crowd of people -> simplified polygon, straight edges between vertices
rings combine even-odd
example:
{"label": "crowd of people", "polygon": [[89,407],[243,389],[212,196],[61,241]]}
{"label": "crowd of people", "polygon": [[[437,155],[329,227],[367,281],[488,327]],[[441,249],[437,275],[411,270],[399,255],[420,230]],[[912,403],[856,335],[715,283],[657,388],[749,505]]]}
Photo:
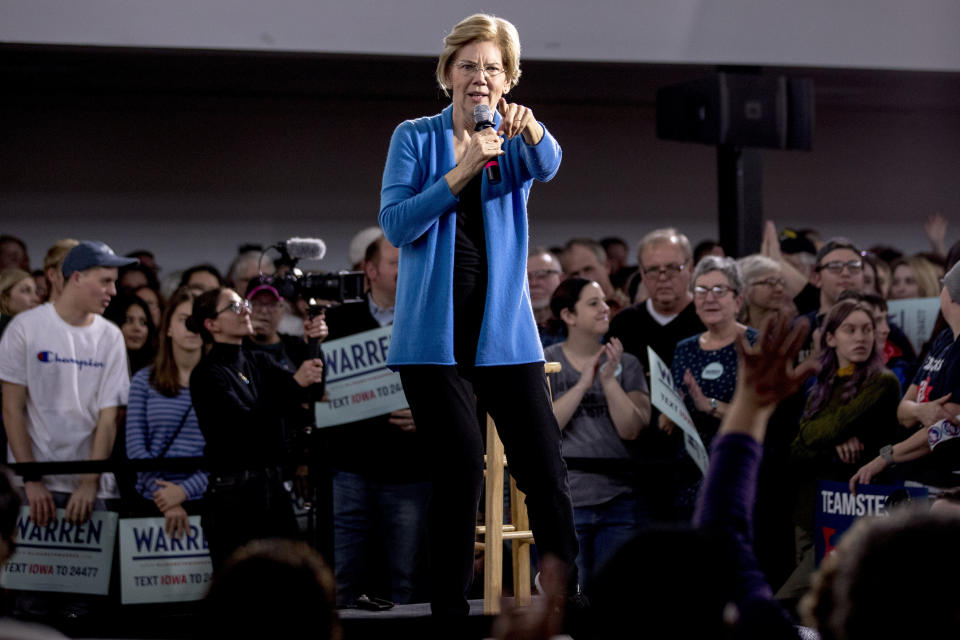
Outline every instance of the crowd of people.
{"label": "crowd of people", "polygon": [[[550,376],[564,456],[626,462],[607,473],[571,468],[568,473],[579,545],[579,580],[586,586],[620,547],[649,524],[689,522],[703,478],[684,450],[677,426],[650,404],[647,346],[667,364],[703,442],[708,448],[727,412],[738,378],[736,342],[757,340],[756,330],[771,316],[805,317],[813,329],[801,353],[818,360],[820,371],[774,418],[779,446],[767,446],[765,464],[789,481],[794,503],[781,521],[757,523],[762,532],[794,525],[795,542],[760,555],[768,574],[783,577],[781,594],[788,601],[805,593],[813,570],[812,532],[816,480],[914,480],[938,487],[950,485],[949,457],[931,456],[925,426],[957,419],[950,397],[950,308],[945,309],[946,334],[931,337],[922,360],[899,329],[887,321],[886,302],[902,281],[920,282],[928,265],[936,281],[950,264],[936,253],[888,262],[846,240],[819,241],[813,234],[767,232],[763,252],[736,260],[719,255],[716,245],[695,264],[690,242],[677,230],[659,228],[640,240],[636,268],[604,255],[603,243],[579,237],[556,249],[532,248],[526,265],[530,300],[548,360],[561,362],[561,372]],[[245,280],[229,281],[212,265],[201,264],[178,273],[174,292],[165,296],[147,251],[123,259],[99,243],[60,240],[51,247],[43,269],[32,273],[23,259],[0,270],[5,430],[14,462],[39,459],[192,457],[263,460],[265,449],[273,449],[278,468],[266,470],[260,493],[283,505],[281,515],[266,508],[264,521],[287,520],[275,533],[295,534],[283,481],[303,472],[306,460],[283,469],[293,431],[309,426],[312,417],[304,402],[322,397],[294,394],[274,423],[265,426],[257,399],[248,399],[257,431],[241,438],[242,413],[223,420],[224,408],[238,401],[229,388],[221,399],[194,374],[198,367],[244,368],[240,355],[259,358],[246,375],[250,380],[264,367],[275,367],[292,381],[307,358],[305,334],[331,339],[390,324],[396,297],[398,251],[379,234],[358,261],[368,287],[364,303],[335,307],[317,322],[304,315],[304,303],[283,298],[273,262],[246,247],[227,271]],[[409,410],[333,430],[335,566],[339,606],[352,606],[365,595],[401,603],[425,598],[428,462]],[[250,503],[250,497],[224,497],[239,479],[213,467],[214,485],[207,472],[141,472],[124,488],[106,473],[91,484],[76,478],[27,479],[24,495],[39,523],[47,521],[59,505],[78,520],[122,495],[138,513],[162,515],[175,536],[204,499]],[[112,336],[97,383],[45,379],[23,356],[41,350],[64,356],[50,334],[83,334],[88,322],[91,329]],[[83,411],[90,429],[68,454],[54,453],[65,420]],[[61,397],[64,384],[77,386],[76,406],[51,407],[33,397]],[[283,317],[300,318],[300,336],[278,332]],[[204,429],[202,413],[232,429],[222,442],[215,428]],[[267,533],[255,530],[228,545],[218,564],[238,545]],[[323,381],[321,360],[303,386]],[[951,277],[945,278],[941,300],[950,302]],[[99,267],[108,270],[101,283],[88,276]],[[917,284],[906,295],[924,296],[930,291]],[[796,564],[787,572],[785,555],[796,555]],[[32,322],[10,323],[27,311]],[[256,386],[239,379],[243,391]]]}

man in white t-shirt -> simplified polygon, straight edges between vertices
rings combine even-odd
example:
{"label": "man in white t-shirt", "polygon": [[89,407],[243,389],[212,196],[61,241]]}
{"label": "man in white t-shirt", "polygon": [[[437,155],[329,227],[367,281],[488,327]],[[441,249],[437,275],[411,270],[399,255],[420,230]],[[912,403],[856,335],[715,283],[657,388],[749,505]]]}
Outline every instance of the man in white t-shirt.
{"label": "man in white t-shirt", "polygon": [[[70,250],[63,262],[64,290],[58,300],[19,314],[8,325],[0,344],[0,377],[2,381],[3,417],[9,443],[8,458],[10,462],[101,460],[109,457],[114,443],[118,407],[126,404],[129,387],[125,347],[120,329],[100,316],[116,292],[117,267],[137,262],[133,259],[118,257],[106,244],[86,240]],[[88,474],[80,475],[50,475],[39,478],[26,478],[23,485],[32,520],[44,527],[55,515],[57,506],[64,506],[66,520],[80,524],[88,519],[98,500],[119,497],[113,474]]]}

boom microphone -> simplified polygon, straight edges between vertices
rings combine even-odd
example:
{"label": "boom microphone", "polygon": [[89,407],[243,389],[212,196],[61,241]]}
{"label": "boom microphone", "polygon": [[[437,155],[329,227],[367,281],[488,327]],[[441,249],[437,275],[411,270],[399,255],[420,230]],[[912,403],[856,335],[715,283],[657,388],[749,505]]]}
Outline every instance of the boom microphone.
{"label": "boom microphone", "polygon": [[[475,107],[473,115],[476,124],[475,131],[480,131],[484,129],[494,127],[493,119],[493,115],[489,106],[485,104],[480,104]],[[501,174],[498,160],[495,157],[486,163],[484,168],[487,178],[489,184],[499,184],[501,181]]]}
{"label": "boom microphone", "polygon": [[299,238],[295,237],[278,243],[277,248],[285,252],[293,259],[321,260],[325,256],[326,248],[325,244],[321,239],[315,238]]}

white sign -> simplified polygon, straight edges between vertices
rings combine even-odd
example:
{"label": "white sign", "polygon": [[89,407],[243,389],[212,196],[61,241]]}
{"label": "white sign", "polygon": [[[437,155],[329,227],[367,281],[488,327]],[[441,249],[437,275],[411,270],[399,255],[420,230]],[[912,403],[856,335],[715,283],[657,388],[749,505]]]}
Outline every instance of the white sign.
{"label": "white sign", "polygon": [[901,328],[904,332],[914,348],[915,352],[919,355],[925,342],[930,339],[940,308],[940,300],[938,296],[931,298],[919,298],[888,301],[888,320]]}
{"label": "white sign", "polygon": [[44,528],[29,519],[29,507],[21,507],[16,530],[16,552],[0,571],[0,585],[11,589],[108,595],[118,515],[114,512],[94,511],[87,522],[76,526],[64,519],[65,509],[57,509],[55,518]]}
{"label": "white sign", "polygon": [[123,604],[170,602],[201,600],[206,594],[212,574],[212,566],[206,540],[200,525],[200,516],[189,516],[190,529],[188,533],[180,538],[168,536],[164,530],[164,517],[122,519],[119,526],[121,581],[121,599]]}
{"label": "white sign", "polygon": [[670,369],[666,365],[652,349],[648,347],[651,387],[651,403],[683,431],[686,451],[700,469],[702,473],[706,475],[709,458],[707,451],[687,410],[682,397],[675,387]]}
{"label": "white sign", "polygon": [[328,401],[316,403],[316,426],[321,427],[339,425],[386,414],[396,410],[407,408],[408,404],[404,395],[399,375],[386,367],[386,360],[393,326],[386,326],[381,328],[360,333],[323,344],[326,366],[326,390]]}

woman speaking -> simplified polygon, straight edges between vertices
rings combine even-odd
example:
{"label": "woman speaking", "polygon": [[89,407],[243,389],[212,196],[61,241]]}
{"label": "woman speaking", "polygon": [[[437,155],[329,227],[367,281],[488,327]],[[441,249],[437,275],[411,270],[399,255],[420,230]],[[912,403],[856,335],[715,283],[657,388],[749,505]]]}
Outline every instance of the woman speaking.
{"label": "woman speaking", "polygon": [[525,494],[538,551],[558,556],[570,569],[570,585],[575,587],[577,545],[565,466],[560,455],[560,434],[547,391],[542,352],[530,302],[525,270],[528,239],[526,202],[533,179],[547,181],[557,172],[562,154],[558,144],[529,108],[508,102],[504,97],[519,81],[519,39],[515,26],[502,19],[478,13],[458,23],[447,37],[437,67],[437,80],[453,102],[438,115],[405,121],[394,130],[384,172],[379,220],[387,239],[401,250],[396,307],[388,363],[399,371],[414,420],[432,454],[434,479],[429,519],[431,543],[431,603],[434,616],[464,616],[469,611],[465,596],[473,577],[474,529],[482,478],[483,446],[474,396],[496,422],[515,479]]}

